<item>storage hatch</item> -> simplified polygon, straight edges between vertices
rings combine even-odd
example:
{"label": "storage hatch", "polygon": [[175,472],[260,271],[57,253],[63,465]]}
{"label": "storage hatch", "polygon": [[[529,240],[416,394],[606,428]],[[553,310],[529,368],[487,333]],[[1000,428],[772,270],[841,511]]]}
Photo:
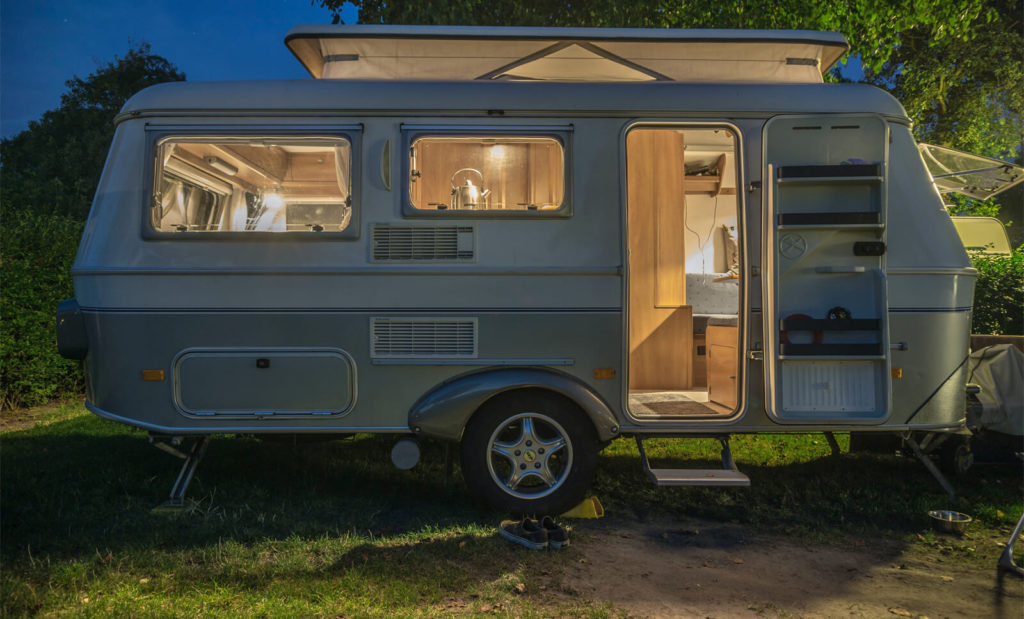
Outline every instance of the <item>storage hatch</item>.
{"label": "storage hatch", "polygon": [[347,412],[352,406],[355,396],[355,368],[350,356],[339,349],[262,349],[234,348],[230,349],[190,349],[180,354],[174,365],[175,404],[182,412],[191,416],[339,415]]}

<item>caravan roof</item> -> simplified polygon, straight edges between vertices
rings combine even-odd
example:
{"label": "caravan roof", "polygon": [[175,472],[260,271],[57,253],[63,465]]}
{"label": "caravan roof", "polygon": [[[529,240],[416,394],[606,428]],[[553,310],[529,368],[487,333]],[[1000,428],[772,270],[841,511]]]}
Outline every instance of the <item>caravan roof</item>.
{"label": "caravan roof", "polygon": [[339,79],[426,80],[459,81],[480,80],[750,82],[767,83],[822,83],[822,75],[850,48],[845,38],[837,33],[796,30],[788,31],[669,29],[474,27],[442,26],[305,25],[293,28],[284,39],[287,45],[314,78]]}

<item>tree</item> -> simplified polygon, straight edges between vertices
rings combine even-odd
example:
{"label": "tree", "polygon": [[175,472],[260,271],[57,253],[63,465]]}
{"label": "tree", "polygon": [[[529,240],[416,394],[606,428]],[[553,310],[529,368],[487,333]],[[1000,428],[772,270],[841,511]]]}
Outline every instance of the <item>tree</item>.
{"label": "tree", "polygon": [[59,108],[44,113],[40,120],[31,122],[28,129],[0,143],[0,169],[4,190],[0,196],[0,213],[9,214],[11,209],[47,214],[62,214],[82,221],[87,215],[113,135],[113,119],[130,96],[148,86],[163,82],[185,80],[185,75],[164,58],[151,53],[149,44],[142,43],[132,47],[125,56],[116,58],[83,80],[77,76],[66,82],[68,90],[63,94]]}
{"label": "tree", "polygon": [[[987,14],[985,0],[945,0],[938,2],[915,0],[835,0],[828,2],[805,0],[739,0],[727,3],[699,2],[692,0],[580,0],[559,2],[555,0],[521,0],[496,2],[492,0],[421,0],[417,2],[396,2],[392,0],[350,0],[359,9],[359,23],[462,25],[631,27],[670,28],[814,29],[842,32],[852,44],[851,52],[860,56],[866,66],[880,68],[900,44],[904,33],[913,30],[926,33],[936,44],[948,39],[970,40],[974,34],[968,26],[977,18]],[[347,0],[314,0],[332,12],[334,24],[340,22],[340,10]]]}
{"label": "tree", "polygon": [[[1024,3],[1020,0],[986,0],[985,7],[967,26],[975,35],[970,41],[952,38],[939,42],[930,41],[926,31],[914,28],[902,34],[900,45],[884,64],[866,71],[866,81],[888,90],[899,99],[915,123],[914,132],[917,140],[1020,163],[1024,138],[1024,64]],[[980,215],[1000,215],[1004,221],[1019,223],[1024,214],[1020,187],[994,199],[983,202],[950,195],[955,210]]]}
{"label": "tree", "polygon": [[[917,139],[1007,160],[1021,159],[1024,69],[1020,50],[1024,48],[1022,0],[894,0],[888,3],[877,0],[738,0],[728,3],[698,2],[691,0],[576,0],[559,2],[555,0],[421,0],[417,2],[396,2],[392,0],[351,0],[358,9],[360,23],[482,25],[782,29],[810,29],[842,32],[851,44],[851,55],[859,58],[865,70],[864,80],[891,92],[900,100],[914,124]],[[953,197],[956,210],[993,215],[1002,208],[1004,221],[1024,219],[1020,191],[1012,191],[986,203]],[[337,24],[344,0],[313,0],[332,12]],[[841,66],[833,70],[830,79],[849,79],[851,72]]]}

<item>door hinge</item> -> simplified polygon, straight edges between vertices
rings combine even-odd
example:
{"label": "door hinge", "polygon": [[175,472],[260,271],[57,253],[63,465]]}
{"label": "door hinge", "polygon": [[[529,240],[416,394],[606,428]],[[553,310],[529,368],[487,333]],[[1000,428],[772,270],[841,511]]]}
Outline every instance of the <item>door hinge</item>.
{"label": "door hinge", "polygon": [[749,182],[748,188],[748,192],[753,192],[761,189],[762,184],[760,180],[756,181]]}
{"label": "door hinge", "polygon": [[764,352],[760,350],[753,350],[748,353],[748,359],[756,361],[764,361]]}

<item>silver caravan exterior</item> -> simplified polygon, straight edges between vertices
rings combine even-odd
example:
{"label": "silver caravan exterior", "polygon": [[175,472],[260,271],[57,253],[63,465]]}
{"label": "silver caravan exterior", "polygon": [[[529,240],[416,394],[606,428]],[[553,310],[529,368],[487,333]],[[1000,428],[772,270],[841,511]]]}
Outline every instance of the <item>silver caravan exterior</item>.
{"label": "silver caravan exterior", "polygon": [[165,84],[138,93],[123,109],[73,271],[76,299],[62,308],[61,347],[85,361],[88,408],[98,415],[161,435],[372,432],[460,442],[469,486],[496,505],[535,513],[562,510],[581,498],[600,445],[617,437],[870,429],[955,429],[961,426],[974,272],[913,141],[909,121],[897,101],[877,88],[850,84],[681,81],[438,80],[405,78]]}

